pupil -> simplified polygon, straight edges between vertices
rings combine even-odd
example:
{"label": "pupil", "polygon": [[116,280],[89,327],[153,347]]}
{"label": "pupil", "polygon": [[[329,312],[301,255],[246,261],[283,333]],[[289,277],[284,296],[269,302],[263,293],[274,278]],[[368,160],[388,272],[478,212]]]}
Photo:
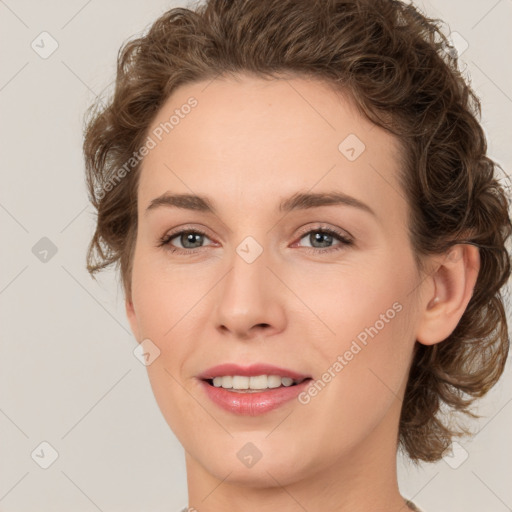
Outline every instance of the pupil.
{"label": "pupil", "polygon": [[[182,235],[182,239],[181,241],[183,246],[189,248],[191,248],[187,246],[188,241],[189,242],[191,242],[193,246],[194,244],[194,238],[196,237],[200,237],[203,235],[196,233],[189,233],[185,235]],[[196,245],[200,246],[200,240]],[[185,243],[183,243],[183,240],[185,240]]]}
{"label": "pupil", "polygon": [[[316,233],[314,236],[314,241],[317,242],[321,242],[321,239],[324,237],[328,238],[327,239],[327,244],[332,241],[332,236],[326,233]],[[323,246],[321,247],[325,247],[325,240]]]}

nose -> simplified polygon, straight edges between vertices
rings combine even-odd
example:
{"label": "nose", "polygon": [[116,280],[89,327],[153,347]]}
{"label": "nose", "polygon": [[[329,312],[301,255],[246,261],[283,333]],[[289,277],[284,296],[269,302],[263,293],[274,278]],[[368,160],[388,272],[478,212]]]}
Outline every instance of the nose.
{"label": "nose", "polygon": [[216,309],[216,318],[217,328],[224,335],[229,334],[240,340],[248,340],[260,336],[270,336],[282,331],[285,327],[286,321],[284,303],[284,287],[268,266],[269,261],[265,251],[254,261],[249,263],[235,252],[233,256],[231,268],[220,284],[217,291],[218,305]]}

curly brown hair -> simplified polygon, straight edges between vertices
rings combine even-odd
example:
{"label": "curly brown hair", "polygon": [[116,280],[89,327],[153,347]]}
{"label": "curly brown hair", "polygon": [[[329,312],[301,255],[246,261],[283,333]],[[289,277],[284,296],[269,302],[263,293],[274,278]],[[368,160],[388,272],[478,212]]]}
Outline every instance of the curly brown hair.
{"label": "curly brown hair", "polygon": [[507,196],[495,173],[500,167],[487,156],[486,138],[480,123],[480,102],[460,72],[457,57],[442,30],[442,22],[427,17],[416,8],[395,0],[210,0],[194,9],[173,8],[156,20],[145,35],[127,42],[119,50],[115,91],[105,106],[100,101],[91,107],[85,130],[84,149],[89,197],[97,212],[97,226],[87,253],[87,268],[91,274],[114,263],[119,264],[126,297],[131,297],[131,266],[137,228],[137,188],[139,160],[128,170],[125,165],[138,152],[160,107],[179,85],[245,72],[264,78],[284,73],[313,77],[349,94],[362,114],[398,137],[406,151],[400,177],[412,214],[409,220],[410,237],[419,269],[424,255],[441,254],[457,243],[475,244],[480,250],[481,266],[473,295],[457,327],[444,342],[430,346],[416,344],[399,425],[399,445],[414,462],[439,460],[455,436],[468,434],[467,428],[450,424],[442,408],[476,417],[469,407],[475,399],[486,394],[502,375],[509,348],[508,330],[501,289],[510,275],[510,257],[505,245],[512,230]]}

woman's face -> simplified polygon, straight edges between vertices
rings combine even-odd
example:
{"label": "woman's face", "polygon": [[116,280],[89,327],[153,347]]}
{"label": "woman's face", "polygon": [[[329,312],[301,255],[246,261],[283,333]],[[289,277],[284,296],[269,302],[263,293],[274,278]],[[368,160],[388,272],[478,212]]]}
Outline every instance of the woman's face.
{"label": "woman's face", "polygon": [[[128,316],[137,341],[150,340],[151,361],[147,368],[155,397],[165,418],[187,452],[188,461],[214,477],[253,486],[291,482],[342,463],[361,464],[365,454],[374,458],[395,453],[398,420],[414,345],[418,316],[416,304],[421,277],[416,268],[407,230],[408,207],[398,180],[399,148],[394,137],[363,118],[349,102],[320,82],[297,78],[268,81],[245,76],[237,80],[218,80],[181,86],[163,106],[151,126],[138,189],[138,229],[132,273],[132,303],[127,301]],[[252,379],[252,385],[282,386],[255,393],[227,390],[230,378],[215,381],[220,388],[203,381],[202,377],[245,375],[281,374],[310,379],[297,386],[286,386],[274,378]],[[229,363],[242,367],[209,372],[212,367]],[[171,199],[174,195],[200,196],[204,201]],[[233,379],[242,386],[251,379]],[[277,368],[249,368],[259,364]]]}

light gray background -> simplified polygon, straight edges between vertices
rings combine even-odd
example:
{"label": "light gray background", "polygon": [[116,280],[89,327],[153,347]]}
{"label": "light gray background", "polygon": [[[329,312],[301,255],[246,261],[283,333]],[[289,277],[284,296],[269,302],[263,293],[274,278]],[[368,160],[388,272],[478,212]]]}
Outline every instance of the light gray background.
{"label": "light gray background", "polygon": [[[81,149],[83,114],[95,97],[113,80],[117,51],[125,40],[141,32],[164,11],[175,6],[186,6],[187,2],[118,0],[62,1],[0,0],[0,129],[2,176],[0,194],[0,220],[2,228],[0,295],[2,333],[0,367],[0,510],[4,512],[53,511],[176,511],[188,503],[183,450],[162,417],[153,396],[144,366],[132,355],[136,344],[128,328],[121,290],[112,271],[106,272],[94,283],[85,270],[85,251],[93,229],[93,216],[86,197]],[[480,431],[471,442],[462,443],[469,456],[456,470],[445,460],[417,468],[399,461],[401,492],[429,512],[504,512],[512,509],[511,469],[512,377],[509,363],[506,376],[479,407],[485,417],[474,425]],[[473,85],[483,102],[483,122],[489,141],[489,154],[510,172],[512,161],[511,145],[512,79],[510,65],[512,0],[433,0],[418,4],[431,15],[443,19],[470,44],[462,56]],[[43,60],[30,46],[43,30],[49,32],[59,45],[54,54]],[[30,455],[45,440],[58,451],[58,459],[47,469],[42,469]],[[31,250],[42,237],[50,238],[58,252],[44,263]],[[454,467],[462,461],[460,453],[449,460]]]}

